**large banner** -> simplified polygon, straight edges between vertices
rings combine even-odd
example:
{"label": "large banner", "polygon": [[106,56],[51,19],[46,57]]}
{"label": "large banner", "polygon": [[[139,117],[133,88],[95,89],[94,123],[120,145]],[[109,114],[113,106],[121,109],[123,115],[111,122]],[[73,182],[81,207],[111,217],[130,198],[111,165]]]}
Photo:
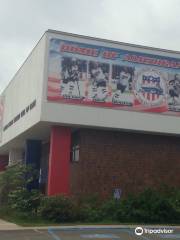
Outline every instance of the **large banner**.
{"label": "large banner", "polygon": [[105,107],[134,111],[138,111],[159,113],[175,115],[180,115],[180,59],[166,57],[125,50],[92,45],[84,43],[74,42],[57,39],[50,39],[48,74],[48,89],[47,98],[49,101]]}

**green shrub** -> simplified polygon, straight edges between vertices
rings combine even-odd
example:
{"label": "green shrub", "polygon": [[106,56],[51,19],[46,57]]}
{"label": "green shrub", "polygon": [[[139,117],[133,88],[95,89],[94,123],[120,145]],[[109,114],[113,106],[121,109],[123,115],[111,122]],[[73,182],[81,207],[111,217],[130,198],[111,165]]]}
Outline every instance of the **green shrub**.
{"label": "green shrub", "polygon": [[162,192],[155,191],[155,190],[148,189],[143,192],[139,194],[136,196],[130,196],[123,200],[119,205],[116,217],[117,217],[117,220],[127,222],[153,223],[174,223],[179,221],[180,219],[179,211],[175,208],[169,198],[166,198]]}
{"label": "green shrub", "polygon": [[[159,190],[147,189],[136,195],[130,195],[125,198],[118,200],[113,199],[103,200],[96,194],[91,195],[74,199],[73,197],[62,196],[42,196],[38,190],[34,190],[30,188],[27,189],[27,186],[34,186],[30,184],[39,178],[36,170],[34,170],[32,166],[26,166],[22,164],[20,164],[8,168],[5,172],[0,174],[0,215],[3,216],[7,215],[12,209],[12,213],[17,215],[19,219],[28,219],[28,217],[36,217],[45,221],[49,221],[61,223],[62,222],[103,222],[108,221],[135,223],[173,223],[180,224],[180,189],[172,188],[163,185]],[[1,210],[6,209],[6,212]]]}
{"label": "green shrub", "polygon": [[39,211],[40,211],[40,215],[42,218],[46,220],[50,220],[54,222],[70,222],[74,220],[75,218],[75,207],[73,201],[69,198],[65,196],[60,195],[58,196],[53,196],[47,197],[47,196],[42,199]]}
{"label": "green shrub", "polygon": [[93,222],[110,221],[136,223],[180,223],[179,198],[179,190],[173,190],[173,194],[162,192],[156,190],[148,189],[143,192],[137,195],[130,195],[124,199],[118,200],[111,199],[103,201],[96,196],[86,197],[80,198],[79,201],[74,201],[74,199],[65,197],[64,196],[46,197],[43,200],[40,211],[41,213],[41,217],[47,220],[51,220],[55,222],[69,222],[74,221]]}
{"label": "green shrub", "polygon": [[102,219],[100,208],[102,201],[98,195],[99,194],[93,194],[91,195],[80,197],[76,203],[76,213],[75,215],[77,220],[79,221],[90,222],[94,222],[101,221]]}
{"label": "green shrub", "polygon": [[102,220],[100,209],[96,208],[92,208],[92,207],[87,205],[84,205],[77,207],[76,214],[75,213],[76,219],[77,221],[90,222],[97,222]]}
{"label": "green shrub", "polygon": [[106,201],[102,204],[102,205],[100,210],[101,218],[105,220],[117,220],[117,212],[119,211],[120,207],[120,200],[110,199]]}
{"label": "green shrub", "polygon": [[168,187],[165,185],[161,187],[160,190],[164,198],[169,199],[170,203],[172,204],[174,208],[180,212],[180,189],[173,187],[175,188],[169,187]]}
{"label": "green shrub", "polygon": [[30,184],[34,182],[34,181],[38,179],[38,171],[32,168],[34,167],[31,166],[27,166],[23,164],[17,164],[10,167],[8,167],[6,171],[0,174],[0,204],[1,206],[6,205],[8,204],[9,198],[8,199],[9,193],[10,193],[17,190],[21,190],[25,188]]}
{"label": "green shrub", "polygon": [[12,209],[23,213],[27,212],[28,214],[30,213],[34,214],[37,213],[38,207],[39,207],[42,196],[42,194],[38,191],[40,190],[35,190],[35,189],[30,191],[25,188],[20,188],[20,189],[12,191],[8,196],[9,201],[9,205]]}
{"label": "green shrub", "polygon": [[147,189],[140,193],[136,195],[130,195],[124,199],[118,200],[111,199],[106,201],[101,207],[101,211],[102,219],[105,220],[134,223],[180,223],[180,218],[179,203],[180,197],[179,190],[165,187],[158,190]]}
{"label": "green shrub", "polygon": [[71,198],[65,196],[59,195],[61,196],[53,196],[47,197],[47,196],[43,198],[39,209],[40,215],[43,219],[48,220],[50,220],[54,222],[70,222],[75,221],[92,222],[96,222],[101,220],[100,215],[100,201],[96,195],[88,196],[80,198],[78,200],[71,197]]}
{"label": "green shrub", "polygon": [[90,195],[80,196],[77,200],[77,204],[82,205],[91,206],[92,208],[96,208],[100,206],[101,206],[102,202],[102,200],[99,195],[100,194],[95,193]]}

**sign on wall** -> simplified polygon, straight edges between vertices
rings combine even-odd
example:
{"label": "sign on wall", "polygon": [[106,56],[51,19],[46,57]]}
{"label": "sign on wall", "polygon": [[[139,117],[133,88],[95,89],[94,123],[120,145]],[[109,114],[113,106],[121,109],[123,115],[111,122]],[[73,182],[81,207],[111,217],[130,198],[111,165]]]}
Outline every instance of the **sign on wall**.
{"label": "sign on wall", "polygon": [[47,97],[49,101],[105,107],[118,109],[168,114],[175,115],[180,115],[180,59],[177,59],[149,54],[99,46],[76,42],[66,41],[58,39],[50,39],[48,74],[48,90]]}

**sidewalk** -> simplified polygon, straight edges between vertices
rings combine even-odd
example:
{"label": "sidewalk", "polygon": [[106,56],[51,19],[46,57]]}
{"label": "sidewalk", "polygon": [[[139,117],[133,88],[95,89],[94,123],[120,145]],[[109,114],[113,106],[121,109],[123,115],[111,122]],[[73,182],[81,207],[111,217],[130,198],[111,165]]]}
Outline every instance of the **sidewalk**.
{"label": "sidewalk", "polygon": [[160,225],[148,225],[142,224],[136,225],[138,224],[124,225],[120,224],[114,225],[105,225],[107,224],[99,225],[95,224],[89,225],[80,225],[76,224],[72,225],[58,224],[60,225],[38,226],[25,227],[23,226],[17,225],[13,223],[5,221],[1,219],[0,220],[0,231],[5,230],[46,230],[50,229],[59,230],[72,230],[93,229],[91,230],[100,229],[134,229],[138,226],[150,228],[168,228],[179,229],[180,231],[180,226],[170,226],[164,225],[166,226]]}
{"label": "sidewalk", "polygon": [[0,231],[3,230],[16,230],[21,229],[21,227],[13,223],[7,222],[3,220],[0,219]]}
{"label": "sidewalk", "polygon": [[1,219],[0,220],[0,231],[5,230],[38,230],[36,229],[43,230],[53,229],[66,230],[71,230],[88,229],[106,229],[113,228],[111,229],[124,228],[132,228],[134,227],[130,225],[124,226],[126,225],[77,225],[79,224],[69,225],[62,224],[57,225],[41,226],[34,226],[26,227],[14,224],[15,223],[8,222]]}

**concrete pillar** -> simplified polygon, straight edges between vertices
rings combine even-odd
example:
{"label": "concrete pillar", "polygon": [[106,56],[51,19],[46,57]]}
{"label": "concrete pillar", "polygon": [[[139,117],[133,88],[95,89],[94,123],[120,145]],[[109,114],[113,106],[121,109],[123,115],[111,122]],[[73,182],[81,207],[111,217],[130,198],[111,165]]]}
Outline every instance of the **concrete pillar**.
{"label": "concrete pillar", "polygon": [[15,149],[10,149],[9,152],[9,166],[11,166],[15,164],[23,161],[23,149],[17,148],[13,148]]}
{"label": "concrete pillar", "polygon": [[54,195],[63,194],[68,195],[70,192],[70,159],[71,137],[71,129],[67,127],[65,127],[53,126],[51,130],[50,145],[49,165],[48,178],[48,195]]}

